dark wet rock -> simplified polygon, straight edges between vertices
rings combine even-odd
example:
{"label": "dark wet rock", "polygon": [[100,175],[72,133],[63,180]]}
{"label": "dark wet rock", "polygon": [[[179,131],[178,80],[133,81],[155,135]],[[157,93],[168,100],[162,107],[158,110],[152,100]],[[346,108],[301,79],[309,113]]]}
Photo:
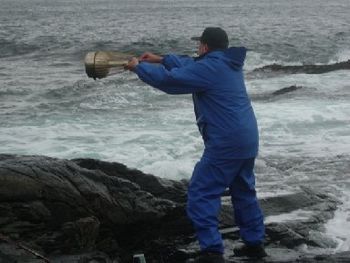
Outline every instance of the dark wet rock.
{"label": "dark wet rock", "polygon": [[81,167],[70,161],[38,156],[21,156],[1,155],[0,160],[0,200],[1,222],[0,229],[1,233],[14,239],[24,241],[31,247],[38,250],[42,253],[66,254],[93,250],[97,248],[102,248],[106,244],[111,244],[106,251],[120,253],[119,241],[125,238],[118,235],[127,233],[130,226],[145,222],[156,222],[177,206],[173,201],[155,197],[150,193],[142,190],[138,184],[122,178],[108,175],[99,170],[91,171]]}
{"label": "dark wet rock", "polygon": [[349,263],[350,261],[350,251],[346,251],[344,252],[340,252],[335,254],[329,255],[318,255],[312,258],[303,258],[303,262],[309,263],[314,262],[341,263]]}
{"label": "dark wet rock", "polygon": [[[260,202],[265,214],[265,216],[276,215],[283,213],[288,213],[298,209],[309,207],[313,207],[312,211],[313,210],[322,209],[322,211],[327,210],[331,211],[335,210],[336,206],[339,202],[338,200],[328,195],[326,195],[322,192],[316,189],[312,189],[304,186],[300,186],[301,191],[296,193],[274,197],[270,197],[266,199],[261,199]],[[322,204],[328,207],[321,209]]]}
{"label": "dark wet rock", "polygon": [[[198,248],[193,229],[186,216],[185,207],[187,182],[162,179],[127,167],[118,163],[111,163],[90,159],[64,160],[40,156],[0,155],[0,233],[14,241],[19,242],[47,257],[53,262],[131,262],[133,253],[141,251],[146,254],[147,262],[183,263],[188,258],[196,255]],[[301,187],[296,193],[262,199],[260,203],[268,222],[266,226],[266,246],[271,256],[264,262],[295,262],[304,259],[314,263],[315,255],[306,255],[297,248],[304,245],[320,249],[335,247],[334,243],[322,234],[324,223],[332,217],[339,201],[320,190]],[[220,227],[224,237],[226,257],[233,262],[243,262],[242,259],[233,258],[232,248],[240,242],[238,229],[234,224],[233,211],[229,198],[224,196],[222,206]],[[0,239],[0,262],[42,262],[34,256],[19,248]],[[323,255],[331,260],[335,258],[341,260],[344,255]],[[304,217],[294,218],[289,215],[300,211],[304,213]],[[282,222],[273,220],[274,215],[288,219]]]}
{"label": "dark wet rock", "polygon": [[89,252],[91,253],[87,253],[72,255],[55,256],[51,258],[50,257],[50,262],[55,263],[122,263],[116,259],[111,259],[107,254],[100,252]]}
{"label": "dark wet rock", "polygon": [[3,263],[15,263],[20,262],[41,263],[44,262],[33,255],[11,244],[3,243],[0,240],[0,262]]}
{"label": "dark wet rock", "polygon": [[293,248],[300,245],[305,243],[306,241],[306,237],[294,231],[295,230],[288,225],[287,225],[280,223],[273,223],[266,226],[266,233],[268,237],[268,238],[267,242],[272,243],[278,242],[282,245],[287,248]]}
{"label": "dark wet rock", "polygon": [[350,68],[350,60],[342,62],[324,65],[300,65],[290,66],[275,64],[265,66],[254,70],[253,73],[270,73],[268,72],[276,73],[280,73],[297,74],[301,73],[310,74],[321,74],[333,71],[340,70],[349,70]]}
{"label": "dark wet rock", "polygon": [[286,87],[273,92],[272,95],[280,95],[295,91],[300,89],[304,87],[293,85],[292,86]]}
{"label": "dark wet rock", "polygon": [[[311,88],[307,88],[302,86],[292,85],[293,86],[284,87],[275,91],[271,92],[267,92],[252,94],[250,94],[250,98],[254,101],[257,101],[270,102],[282,99],[295,98],[295,96],[306,96],[310,95],[305,91],[310,91],[313,89]],[[298,91],[303,91],[301,92]]]}
{"label": "dark wet rock", "polygon": [[68,252],[70,248],[77,247],[77,251],[84,250],[91,251],[96,248],[96,243],[98,236],[100,223],[98,219],[94,217],[89,217],[85,218],[81,218],[73,222],[68,222],[63,224],[61,228],[63,235],[63,245]]}
{"label": "dark wet rock", "polygon": [[238,258],[232,257],[228,259],[228,262],[233,263],[248,263],[246,262],[253,263],[297,263],[295,262],[310,263],[322,262],[327,263],[350,263],[350,251],[336,253],[334,254],[315,255],[313,254],[303,255],[299,252],[290,249],[280,248],[274,247],[276,248],[267,248],[266,251],[270,255],[262,260],[242,258]]}
{"label": "dark wet rock", "polygon": [[114,176],[128,180],[137,184],[145,191],[150,193],[156,197],[172,200],[172,201],[182,203],[186,202],[187,184],[189,183],[185,180],[179,181],[169,180],[153,176],[154,175],[145,174],[139,170],[127,168],[125,165],[119,163],[111,162],[106,162],[98,160],[92,159],[73,159],[72,161],[84,168],[91,170],[96,170],[101,171],[107,175]]}

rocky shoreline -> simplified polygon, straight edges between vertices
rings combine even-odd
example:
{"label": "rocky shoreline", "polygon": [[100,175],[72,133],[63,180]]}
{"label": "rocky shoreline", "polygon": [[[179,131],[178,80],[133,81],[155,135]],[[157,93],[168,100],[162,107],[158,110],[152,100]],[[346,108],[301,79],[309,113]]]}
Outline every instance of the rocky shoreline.
{"label": "rocky shoreline", "polygon": [[[68,160],[39,156],[26,156],[1,154],[0,162],[0,262],[44,262],[44,260],[6,240],[2,236],[19,243],[42,255],[51,262],[103,262],[126,263],[131,262],[133,253],[142,252],[146,255],[147,262],[162,263],[182,263],[197,253],[198,248],[192,227],[185,214],[187,181],[176,181],[159,178],[125,166],[119,163],[112,163],[91,159],[78,159]],[[302,187],[295,193],[261,199],[260,202],[266,218],[266,247],[270,256],[261,262],[350,262],[350,252],[330,253],[336,244],[322,233],[324,223],[331,219],[340,202],[333,197],[317,189]],[[229,262],[257,262],[233,257],[232,248],[240,242],[237,227],[233,226],[232,208],[228,199],[224,195],[220,226],[225,243],[225,254]],[[291,215],[300,215],[291,220],[287,220]]]}

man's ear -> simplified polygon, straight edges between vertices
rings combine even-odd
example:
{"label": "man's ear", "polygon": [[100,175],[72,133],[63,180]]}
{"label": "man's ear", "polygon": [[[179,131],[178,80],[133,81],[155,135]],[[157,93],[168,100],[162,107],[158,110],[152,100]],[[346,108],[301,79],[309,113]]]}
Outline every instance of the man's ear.
{"label": "man's ear", "polygon": [[207,44],[204,44],[204,49],[205,53],[209,52],[210,49],[209,48]]}

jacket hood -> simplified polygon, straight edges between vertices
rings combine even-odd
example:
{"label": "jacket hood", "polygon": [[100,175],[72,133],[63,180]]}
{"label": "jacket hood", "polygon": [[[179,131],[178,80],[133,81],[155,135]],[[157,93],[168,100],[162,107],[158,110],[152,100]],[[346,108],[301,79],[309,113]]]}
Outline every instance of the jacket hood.
{"label": "jacket hood", "polygon": [[230,47],[230,48],[223,50],[219,50],[213,51],[207,54],[208,57],[217,57],[225,61],[232,68],[236,70],[238,70],[242,68],[244,64],[244,62],[246,55],[247,49],[244,47]]}

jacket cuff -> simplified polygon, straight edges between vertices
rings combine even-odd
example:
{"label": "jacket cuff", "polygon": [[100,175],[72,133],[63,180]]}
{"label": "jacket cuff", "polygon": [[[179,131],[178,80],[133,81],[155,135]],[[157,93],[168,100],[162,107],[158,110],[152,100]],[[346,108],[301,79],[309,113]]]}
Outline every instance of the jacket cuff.
{"label": "jacket cuff", "polygon": [[133,70],[133,72],[137,74],[138,76],[140,69],[139,67],[141,66],[141,63],[138,64],[138,66],[137,64]]}
{"label": "jacket cuff", "polygon": [[173,63],[172,59],[172,55],[168,54],[164,56],[163,57],[163,58],[161,62],[161,64],[165,66],[166,69],[170,69],[172,67]]}

